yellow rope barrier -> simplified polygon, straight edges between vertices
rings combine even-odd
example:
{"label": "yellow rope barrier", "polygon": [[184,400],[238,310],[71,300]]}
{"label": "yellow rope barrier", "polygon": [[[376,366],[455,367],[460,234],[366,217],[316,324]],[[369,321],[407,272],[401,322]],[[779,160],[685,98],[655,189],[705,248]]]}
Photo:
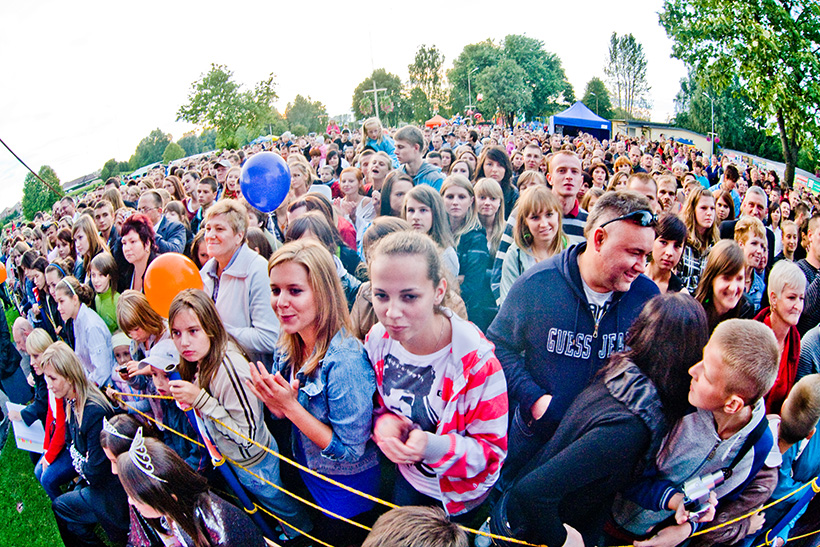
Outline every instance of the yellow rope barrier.
{"label": "yellow rope barrier", "polygon": [[[286,457],[255,441],[246,437],[214,417],[206,416],[211,420],[234,434],[302,471],[308,473],[337,487],[392,509],[399,506],[341,483]],[[817,492],[820,490],[816,482],[819,478],[815,477],[812,481],[784,496],[760,508],[726,522],[694,533],[691,537],[703,535],[741,521],[782,502],[801,491],[810,486]],[[267,484],[319,511],[352,525],[370,531],[369,527],[336,514],[309,501],[283,488],[260,477],[248,469],[232,460],[226,458],[234,465],[246,471]],[[169,396],[112,392],[124,405],[146,418],[168,430],[202,447],[202,444],[167,426],[123,401],[120,396],[130,396],[167,399],[174,399]],[[502,536],[459,525],[461,529],[469,533],[528,547],[546,547],[514,538]],[[308,537],[327,547],[334,547],[307,535],[299,531]],[[790,540],[803,538],[820,532],[819,530]],[[283,522],[264,508],[260,507],[266,513]],[[291,528],[295,528],[286,523]]]}
{"label": "yellow rope barrier", "polygon": [[[192,439],[170,427],[163,424],[151,416],[144,413],[130,405],[119,397],[122,393],[116,392],[118,401],[130,409],[134,411],[150,421],[187,440],[203,448],[204,444]],[[292,529],[314,541],[327,547],[335,547],[316,538],[296,527],[269,511],[264,507],[254,503],[254,511],[244,510],[250,514],[260,509],[278,521],[283,525]],[[223,454],[223,462],[226,460],[241,468],[261,480],[289,494],[290,493],[274,484],[260,477],[246,468],[227,458]],[[297,496],[292,495],[298,499],[302,499]],[[371,529],[365,527],[368,531]]]}
{"label": "yellow rope barrier", "polygon": [[810,486],[815,489],[816,487],[817,476],[813,480],[779,499],[751,512],[716,526],[711,527],[694,533],[691,537],[702,535],[722,528],[743,520],[782,502],[787,499]]}

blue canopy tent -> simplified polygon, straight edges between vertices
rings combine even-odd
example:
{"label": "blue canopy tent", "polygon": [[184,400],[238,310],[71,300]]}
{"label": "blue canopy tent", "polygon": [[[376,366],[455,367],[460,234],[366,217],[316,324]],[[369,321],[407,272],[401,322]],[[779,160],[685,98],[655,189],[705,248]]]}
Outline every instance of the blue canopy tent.
{"label": "blue canopy tent", "polygon": [[584,105],[581,101],[578,101],[566,110],[550,117],[549,122],[549,133],[559,133],[565,135],[574,136],[581,132],[589,133],[600,140],[610,139],[611,131],[611,122],[597,115]]}

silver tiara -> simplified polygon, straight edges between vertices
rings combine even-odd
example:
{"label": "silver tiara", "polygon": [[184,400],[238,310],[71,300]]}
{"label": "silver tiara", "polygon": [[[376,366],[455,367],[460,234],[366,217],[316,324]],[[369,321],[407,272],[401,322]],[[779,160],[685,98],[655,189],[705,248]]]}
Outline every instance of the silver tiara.
{"label": "silver tiara", "polygon": [[141,426],[136,432],[129,451],[130,460],[136,465],[138,469],[148,476],[160,482],[167,483],[167,481],[155,475],[155,469],[150,456],[145,445]]}
{"label": "silver tiara", "polygon": [[109,434],[127,441],[132,441],[133,439],[119,432],[114,425],[109,422],[105,416],[103,419],[103,430]]}

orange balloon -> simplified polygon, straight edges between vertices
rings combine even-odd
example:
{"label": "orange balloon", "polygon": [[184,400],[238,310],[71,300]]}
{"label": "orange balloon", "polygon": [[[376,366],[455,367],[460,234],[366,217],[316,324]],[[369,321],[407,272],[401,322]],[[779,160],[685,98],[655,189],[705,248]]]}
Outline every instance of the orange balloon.
{"label": "orange balloon", "polygon": [[191,259],[179,253],[165,253],[160,255],[150,264],[145,273],[144,286],[145,295],[152,308],[163,317],[167,318],[172,300],[183,290],[191,288],[203,289],[203,283],[198,269]]}
{"label": "orange balloon", "polygon": [[4,282],[6,282],[5,281],[7,277],[7,273],[6,268],[4,264],[0,263],[0,284]]}

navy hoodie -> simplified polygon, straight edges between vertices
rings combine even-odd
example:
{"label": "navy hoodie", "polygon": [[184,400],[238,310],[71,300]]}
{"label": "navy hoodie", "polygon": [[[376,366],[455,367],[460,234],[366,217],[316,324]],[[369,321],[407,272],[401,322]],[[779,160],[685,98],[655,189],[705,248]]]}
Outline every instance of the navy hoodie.
{"label": "navy hoodie", "polygon": [[529,408],[542,396],[549,393],[553,398],[541,423],[554,427],[578,394],[584,389],[613,353],[623,350],[627,331],[647,301],[659,293],[657,285],[644,275],[637,277],[627,292],[615,292],[605,313],[597,326],[585,295],[578,265],[578,257],[586,247],[586,242],[571,247],[529,269],[517,279],[486,335],[496,346],[496,353],[505,373],[511,405],[520,405],[521,416],[529,416]]}

